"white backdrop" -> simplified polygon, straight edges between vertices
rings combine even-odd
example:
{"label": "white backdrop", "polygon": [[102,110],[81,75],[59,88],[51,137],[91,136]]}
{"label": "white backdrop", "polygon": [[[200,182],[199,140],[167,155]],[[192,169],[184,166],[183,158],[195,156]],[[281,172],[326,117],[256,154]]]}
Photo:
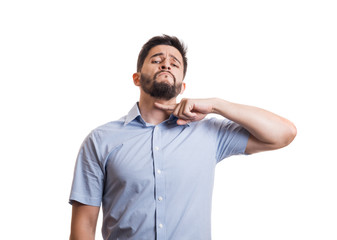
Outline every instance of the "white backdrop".
{"label": "white backdrop", "polygon": [[[137,100],[139,93],[132,80],[140,47],[152,36],[164,33],[177,36],[188,45],[189,66],[185,80],[188,85],[183,97],[220,97],[230,101],[262,107],[293,120],[298,129],[298,136],[290,146],[281,150],[249,156],[239,156],[226,159],[217,166],[213,200],[212,233],[214,240],[236,240],[257,239],[262,240],[337,239],[337,185],[336,128],[337,32],[337,8],[333,1],[322,0],[246,1],[70,1],[5,1],[0,2],[0,44],[1,164],[0,185],[1,193],[0,216],[2,224],[0,239],[68,239],[70,230],[71,206],[67,204],[77,152],[85,136],[95,127],[125,115]],[[102,239],[99,220],[96,239]]]}

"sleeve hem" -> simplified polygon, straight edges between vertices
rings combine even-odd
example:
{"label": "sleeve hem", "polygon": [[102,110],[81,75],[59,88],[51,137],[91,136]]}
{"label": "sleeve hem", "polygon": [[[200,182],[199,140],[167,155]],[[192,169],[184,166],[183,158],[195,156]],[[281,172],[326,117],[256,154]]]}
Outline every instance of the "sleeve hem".
{"label": "sleeve hem", "polygon": [[101,198],[93,198],[85,196],[83,196],[76,194],[72,193],[69,199],[69,204],[71,204],[72,205],[74,201],[76,201],[83,204],[87,205],[100,207],[101,205]]}

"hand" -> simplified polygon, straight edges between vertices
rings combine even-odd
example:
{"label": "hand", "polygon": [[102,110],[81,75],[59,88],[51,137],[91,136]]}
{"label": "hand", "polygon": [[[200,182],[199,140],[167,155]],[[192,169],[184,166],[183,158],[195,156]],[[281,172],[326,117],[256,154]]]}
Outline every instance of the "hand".
{"label": "hand", "polygon": [[179,118],[178,119],[177,124],[180,125],[184,125],[190,122],[203,120],[207,114],[212,113],[213,109],[212,99],[182,99],[180,103],[176,104],[163,104],[156,102],[155,101],[155,106],[160,109],[168,112]]}

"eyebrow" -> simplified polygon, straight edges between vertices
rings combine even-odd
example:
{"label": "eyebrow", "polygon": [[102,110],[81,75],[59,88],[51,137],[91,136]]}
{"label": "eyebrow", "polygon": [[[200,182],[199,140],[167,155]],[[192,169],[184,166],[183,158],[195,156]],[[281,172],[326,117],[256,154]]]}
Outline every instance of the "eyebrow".
{"label": "eyebrow", "polygon": [[[161,52],[159,53],[157,53],[151,56],[150,58],[157,57],[157,56],[161,56],[165,55]],[[170,54],[169,56],[173,58],[175,60],[180,64],[182,63],[175,57],[175,56]]]}

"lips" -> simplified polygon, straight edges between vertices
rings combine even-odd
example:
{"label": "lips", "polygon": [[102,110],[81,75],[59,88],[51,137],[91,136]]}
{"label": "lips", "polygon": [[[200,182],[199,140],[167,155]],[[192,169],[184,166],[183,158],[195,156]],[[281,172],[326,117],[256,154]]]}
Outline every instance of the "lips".
{"label": "lips", "polygon": [[174,79],[174,78],[173,74],[167,71],[161,71],[156,74],[157,76],[164,75],[164,74],[169,75]]}

